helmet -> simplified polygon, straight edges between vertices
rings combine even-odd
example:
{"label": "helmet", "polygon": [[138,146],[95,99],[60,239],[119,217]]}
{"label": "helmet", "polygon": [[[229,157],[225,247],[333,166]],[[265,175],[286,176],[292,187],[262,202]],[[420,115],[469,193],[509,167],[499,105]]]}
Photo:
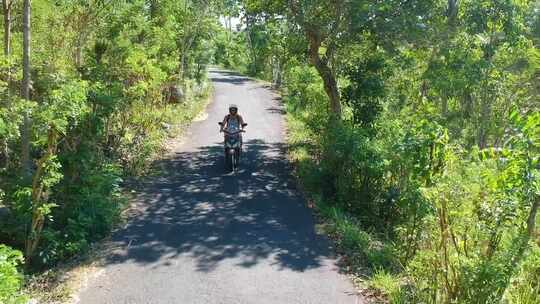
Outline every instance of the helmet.
{"label": "helmet", "polygon": [[230,104],[229,107],[229,111],[236,110],[237,112],[238,108],[237,105],[233,104]]}

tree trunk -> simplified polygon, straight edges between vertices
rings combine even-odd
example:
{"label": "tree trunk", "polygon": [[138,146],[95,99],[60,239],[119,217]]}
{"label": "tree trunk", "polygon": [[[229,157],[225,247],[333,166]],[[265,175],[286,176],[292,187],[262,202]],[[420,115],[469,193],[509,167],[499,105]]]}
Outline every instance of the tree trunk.
{"label": "tree trunk", "polygon": [[[444,35],[444,40],[442,46],[442,50],[451,49],[452,47],[452,41],[455,37],[458,12],[458,0],[448,0],[447,5],[446,15],[447,19],[447,25],[448,27]],[[448,112],[448,96],[442,96],[441,105],[441,113],[443,118],[446,119]],[[441,52],[441,50],[438,51]]]}
{"label": "tree trunk", "polygon": [[448,98],[447,96],[443,96],[441,102],[441,115],[442,115],[444,119],[446,119],[448,115]]}
{"label": "tree trunk", "polygon": [[[185,77],[189,67],[188,64],[188,53],[191,49],[194,42],[200,30],[201,24],[207,13],[209,6],[204,0],[200,4],[204,6],[199,10],[199,14],[196,18],[196,24],[189,24],[189,29],[187,26],[184,31],[184,36],[182,39],[182,44],[180,48],[181,53],[180,58],[180,65],[178,73],[178,77],[184,88],[185,82]],[[184,9],[188,12],[188,3],[186,0]]]}
{"label": "tree trunk", "polygon": [[79,33],[79,35],[76,42],[74,56],[75,66],[80,72],[83,65],[83,48],[86,38],[84,33]]}
{"label": "tree trunk", "polygon": [[157,0],[153,0],[149,1],[149,8],[150,16],[153,20],[154,19],[158,16],[158,13],[159,5]]}
{"label": "tree trunk", "polygon": [[42,209],[43,205],[47,203],[49,190],[43,182],[43,177],[46,173],[47,162],[56,154],[57,146],[57,133],[53,127],[54,126],[49,126],[47,141],[47,149],[45,153],[38,161],[36,170],[32,180],[32,193],[31,197],[32,203],[32,216],[30,230],[27,236],[25,246],[25,253],[26,265],[29,266],[35,253],[35,251],[38,247],[44,223],[45,223],[45,215]]}
{"label": "tree trunk", "polygon": [[[30,46],[31,38],[30,25],[31,5],[30,0],[24,0],[23,23],[23,78],[21,92],[21,97],[26,100],[30,100]],[[24,177],[28,178],[30,175],[31,166],[30,159],[30,119],[27,112],[25,111],[23,120],[23,124],[21,132],[22,171]]]}
{"label": "tree trunk", "polygon": [[30,27],[31,9],[31,5],[30,0],[24,0],[23,28],[23,70],[22,93],[22,98],[29,100],[30,98],[30,60],[31,34]]}
{"label": "tree trunk", "polygon": [[527,222],[527,231],[529,238],[533,238],[535,233],[536,216],[539,208],[540,206],[540,196],[536,196],[530,211]]}
{"label": "tree trunk", "polygon": [[339,91],[335,74],[328,64],[328,57],[332,54],[328,54],[322,59],[319,52],[321,45],[321,40],[315,32],[306,30],[307,37],[309,41],[309,57],[311,64],[313,64],[323,81],[325,91],[329,98],[330,102],[330,108],[333,119],[341,120],[342,111]]}
{"label": "tree trunk", "polygon": [[245,19],[246,17],[246,37],[251,57],[251,62],[250,71],[252,75],[257,75],[258,73],[258,60],[256,51],[251,38],[252,32],[252,26],[251,15],[247,14],[246,13]]}
{"label": "tree trunk", "polygon": [[282,83],[281,61],[278,56],[274,56],[272,59],[272,76],[273,84],[275,88],[280,88]]}
{"label": "tree trunk", "polygon": [[[330,107],[331,119],[340,121],[341,119],[342,110],[339,91],[337,84],[336,76],[334,71],[329,64],[329,58],[333,57],[335,49],[335,44],[326,45],[326,51],[323,57],[321,57],[320,50],[322,43],[329,36],[323,37],[317,25],[311,24],[304,19],[304,12],[302,8],[301,1],[288,1],[289,6],[293,14],[293,17],[303,30],[308,41],[309,47],[308,51],[310,63],[315,67],[319,75],[323,79],[324,88],[330,102]],[[330,31],[330,36],[335,31]],[[340,25],[337,21],[334,25]]]}
{"label": "tree trunk", "polygon": [[180,61],[179,68],[179,80],[183,86],[184,84],[186,69],[187,56],[186,55],[187,50],[185,46],[181,49]]}
{"label": "tree trunk", "polygon": [[486,149],[488,142],[488,138],[489,128],[491,117],[491,105],[490,94],[486,91],[488,91],[488,86],[487,81],[484,87],[484,93],[482,94],[482,98],[480,106],[479,126],[478,127],[477,143],[480,149]]}
{"label": "tree trunk", "polygon": [[457,19],[458,11],[458,0],[448,0],[447,10],[447,14],[448,22],[451,27],[454,27]]}
{"label": "tree trunk", "polygon": [[[11,54],[11,12],[12,0],[2,0],[3,11],[4,27],[4,57],[9,58]],[[2,163],[0,165],[6,168],[8,167],[10,162],[9,149],[7,138],[3,138],[1,144],[2,148],[1,155]],[[11,66],[8,66],[6,78],[7,88],[3,105],[7,107],[10,105],[11,93]]]}
{"label": "tree trunk", "polygon": [[2,0],[3,9],[4,27],[4,56],[9,57],[11,53],[11,12],[12,0]]}
{"label": "tree trunk", "polygon": [[228,38],[229,44],[232,40],[232,19],[230,15],[227,18],[228,22],[228,24],[226,20],[226,22],[228,31]]}

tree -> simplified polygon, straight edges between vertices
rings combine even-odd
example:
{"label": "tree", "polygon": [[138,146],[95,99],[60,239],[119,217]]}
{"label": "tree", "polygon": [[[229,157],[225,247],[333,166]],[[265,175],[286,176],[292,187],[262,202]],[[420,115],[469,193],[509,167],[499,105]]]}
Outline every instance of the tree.
{"label": "tree", "polygon": [[431,12],[434,0],[426,0],[415,2],[394,0],[390,1],[369,1],[363,0],[347,1],[343,0],[333,1],[287,0],[245,0],[247,10],[266,16],[271,15],[286,16],[291,25],[292,31],[298,29],[304,34],[307,44],[307,59],[316,69],[323,82],[324,89],[329,99],[329,108],[332,118],[340,120],[342,113],[342,103],[338,84],[339,70],[345,60],[340,52],[349,46],[360,43],[367,38],[376,41],[376,45],[387,46],[405,41],[410,37],[417,37],[422,30],[417,20],[427,19]]}
{"label": "tree", "polygon": [[[2,0],[3,15],[4,25],[4,54],[5,58],[9,60],[11,53],[11,42],[12,12],[13,0]],[[7,89],[5,95],[5,100],[3,103],[4,106],[9,107],[10,103],[11,75],[11,67],[9,63],[8,64],[5,80],[6,78]],[[2,140],[2,150],[0,153],[3,154],[5,168],[9,165],[9,150],[8,143],[7,139],[3,138]]]}
{"label": "tree", "polygon": [[[31,26],[30,22],[31,12],[31,0],[24,0],[23,9],[23,79],[21,89],[21,98],[25,100],[30,100],[30,68]],[[22,175],[27,178],[30,176],[31,167],[30,150],[30,119],[28,111],[24,111],[23,123],[21,133],[21,151]]]}
{"label": "tree", "polygon": [[289,2],[293,19],[303,30],[308,41],[308,47],[309,61],[317,70],[323,81],[325,90],[330,100],[330,107],[333,118],[341,119],[342,109],[335,68],[335,56],[338,46],[338,37],[345,31],[346,13],[347,8],[345,1],[326,2],[299,1],[291,0]]}
{"label": "tree", "polygon": [[189,0],[184,0],[184,6],[180,8],[176,12],[177,14],[181,13],[183,18],[182,23],[182,31],[179,35],[177,44],[180,52],[179,69],[179,80],[184,84],[189,66],[188,65],[188,60],[191,52],[198,39],[207,32],[204,28],[208,26],[208,14],[212,12],[212,2],[207,0],[203,1],[197,1],[193,2]]}
{"label": "tree", "polygon": [[4,55],[8,58],[11,53],[11,29],[12,23],[11,14],[12,10],[13,0],[2,0],[3,13],[4,25]]}

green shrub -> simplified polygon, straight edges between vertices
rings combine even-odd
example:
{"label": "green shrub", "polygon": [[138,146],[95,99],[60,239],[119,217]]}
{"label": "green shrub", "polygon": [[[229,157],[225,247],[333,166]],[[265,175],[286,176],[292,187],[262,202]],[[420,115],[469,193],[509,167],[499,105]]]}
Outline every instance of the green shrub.
{"label": "green shrub", "polygon": [[7,304],[25,303],[25,297],[21,295],[21,288],[23,280],[23,276],[18,271],[17,267],[23,263],[23,258],[22,253],[7,246],[0,244],[0,303]]}
{"label": "green shrub", "polygon": [[517,276],[513,278],[511,284],[506,293],[504,299],[505,302],[519,304],[533,304],[540,303],[540,248],[537,244],[533,244],[531,249],[530,255],[523,262],[520,266],[519,272]]}
{"label": "green shrub", "polygon": [[380,269],[384,269],[393,272],[397,271],[399,267],[396,254],[395,249],[390,243],[379,240],[373,235],[363,230],[357,220],[335,207],[325,207],[319,203],[319,207],[329,223],[326,228],[328,233],[334,236],[338,246],[346,255],[351,261],[353,267],[360,267],[373,270]]}
{"label": "green shrub", "polygon": [[[448,130],[428,111],[421,118],[405,109],[400,113],[383,111],[382,116],[368,127],[358,127],[347,118],[339,123],[329,123],[326,113],[327,102],[320,83],[311,67],[292,67],[286,75],[286,99],[289,116],[291,155],[297,162],[297,172],[307,189],[316,199],[320,212],[330,223],[325,227],[356,268],[374,271],[374,286],[384,290],[391,301],[397,303],[498,303],[507,288],[512,290],[505,295],[510,300],[534,303],[538,286],[535,282],[535,261],[525,250],[523,229],[533,199],[537,193],[537,150],[538,116],[520,119],[520,115],[514,115],[516,136],[510,135],[504,148],[491,151],[466,150],[461,144],[451,141]],[[532,272],[522,271],[512,288],[510,282],[516,275],[516,266],[524,258]],[[392,274],[402,271],[403,282]]]}
{"label": "green shrub", "polygon": [[118,165],[90,166],[91,163],[80,162],[76,164],[66,163],[66,167],[76,166],[78,181],[75,185],[68,182],[74,177],[69,176],[67,181],[60,184],[56,194],[57,201],[61,201],[63,206],[68,204],[71,208],[54,208],[52,215],[54,221],[47,226],[45,230],[39,256],[41,263],[45,265],[52,265],[86,251],[91,243],[106,236],[117,221],[125,199],[121,196],[120,187],[122,170]]}
{"label": "green shrub", "polygon": [[390,303],[395,304],[399,304],[412,303],[407,300],[406,296],[402,282],[402,279],[382,269],[377,269],[369,281],[369,285],[370,287],[381,291],[388,299]]}

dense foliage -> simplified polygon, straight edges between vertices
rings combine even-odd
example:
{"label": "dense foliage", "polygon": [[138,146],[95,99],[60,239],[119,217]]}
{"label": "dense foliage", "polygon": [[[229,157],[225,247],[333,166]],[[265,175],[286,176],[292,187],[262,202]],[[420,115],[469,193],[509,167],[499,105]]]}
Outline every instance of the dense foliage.
{"label": "dense foliage", "polygon": [[[27,268],[34,270],[50,266],[85,251],[91,243],[108,234],[122,210],[124,179],[143,174],[173,125],[189,122],[207,91],[206,66],[212,62],[269,80],[283,91],[289,120],[290,153],[297,164],[297,173],[329,222],[327,228],[357,270],[371,275],[371,286],[382,289],[393,303],[538,303],[540,299],[540,236],[537,230],[537,213],[540,206],[540,98],[540,3],[528,0],[456,0],[378,1],[242,0],[202,1],[180,0],[87,1],[3,0],[4,36],[0,66],[0,242],[22,251]],[[21,253],[0,244],[0,301],[19,302]]]}
{"label": "dense foliage", "polygon": [[4,245],[0,245],[0,302],[8,304],[20,303],[24,303],[25,299],[20,294],[20,288],[22,284],[22,276],[18,273],[17,267],[23,260],[22,253]]}
{"label": "dense foliage", "polygon": [[[540,8],[535,1],[507,0],[464,1],[448,0],[396,1],[362,1],[246,0],[230,6],[243,21],[237,32],[224,28],[217,37],[224,50],[215,58],[220,63],[269,80],[282,88],[288,110],[292,158],[297,162],[299,176],[319,204],[322,212],[333,221],[329,230],[362,270],[372,269],[372,285],[385,291],[393,303],[499,303],[502,299],[514,303],[539,303],[539,292],[537,212],[540,204],[540,100],[538,96],[540,68],[539,33]],[[239,51],[246,51],[251,56],[237,57]]]}
{"label": "dense foliage", "polygon": [[[3,54],[0,58],[0,242],[24,252],[26,268],[33,271],[54,265],[87,250],[91,243],[107,235],[120,214],[124,200],[122,193],[125,179],[141,175],[147,170],[151,160],[160,153],[165,138],[191,120],[200,108],[209,90],[206,71],[210,58],[211,33],[219,26],[215,3],[203,1],[79,1],[3,0],[4,27]],[[10,294],[18,292],[21,278],[16,271],[23,259],[19,253],[0,244],[0,302],[10,301]]]}

